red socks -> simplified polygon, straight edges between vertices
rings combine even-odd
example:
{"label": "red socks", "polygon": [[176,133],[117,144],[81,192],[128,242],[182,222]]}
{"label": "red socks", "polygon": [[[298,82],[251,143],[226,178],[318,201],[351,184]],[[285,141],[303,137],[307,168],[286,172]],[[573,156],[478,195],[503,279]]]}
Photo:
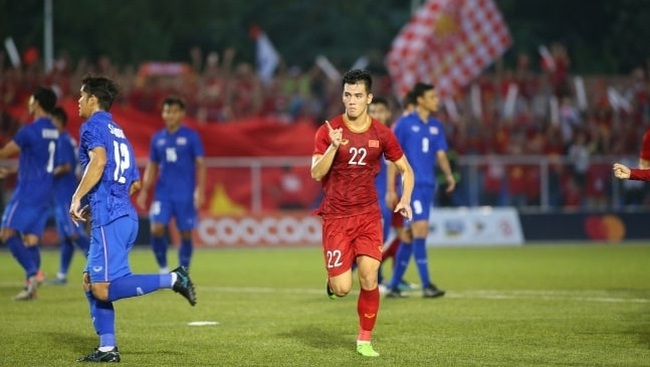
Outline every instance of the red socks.
{"label": "red socks", "polygon": [[395,255],[399,247],[401,242],[398,236],[397,238],[396,236],[390,244],[382,254],[382,263],[389,258],[395,258]]}
{"label": "red socks", "polygon": [[371,333],[374,327],[376,320],[379,307],[380,295],[378,287],[372,290],[367,290],[361,289],[358,301],[357,307],[360,323],[360,331],[357,340],[366,341],[370,341]]}

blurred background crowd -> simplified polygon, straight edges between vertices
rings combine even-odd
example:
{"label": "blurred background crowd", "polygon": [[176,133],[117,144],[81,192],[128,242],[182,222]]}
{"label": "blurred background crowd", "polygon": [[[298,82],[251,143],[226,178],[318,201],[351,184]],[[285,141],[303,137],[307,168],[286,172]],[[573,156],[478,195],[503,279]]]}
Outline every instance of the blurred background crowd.
{"label": "blurred background crowd", "polygon": [[[616,7],[606,1],[536,4],[497,0],[511,29],[515,46],[444,103],[438,117],[443,121],[459,176],[479,187],[479,194],[466,187],[450,198],[440,198],[450,205],[513,205],[523,207],[582,208],[596,209],[620,205],[641,206],[650,201],[646,185],[630,182],[615,188],[609,167],[614,158],[635,166],[643,134],[650,124],[650,92],[648,51],[635,45],[634,32],[641,32],[643,10],[634,2],[622,1]],[[0,52],[0,137],[4,143],[28,117],[8,113],[24,106],[31,92],[40,84],[52,85],[63,100],[76,100],[80,78],[89,72],[104,74],[120,82],[122,90],[118,103],[157,116],[163,97],[176,93],[187,100],[189,117],[200,124],[244,124],[253,118],[270,117],[285,125],[308,121],[316,125],[342,111],[339,81],[314,56],[326,53],[340,74],[360,55],[367,59],[363,63],[374,75],[373,93],[391,100],[395,118],[401,114],[402,102],[394,96],[394,85],[382,62],[392,37],[409,18],[410,7],[384,0],[350,5],[282,1],[275,4],[283,20],[260,22],[280,52],[280,61],[271,78],[259,77],[250,43],[241,40],[251,36],[234,23],[254,24],[265,5],[256,1],[241,5],[195,2],[184,7],[175,1],[161,6],[161,21],[146,16],[142,21],[175,23],[180,41],[167,48],[174,57],[146,57],[147,43],[125,44],[123,52],[106,53],[96,46],[89,46],[87,56],[75,45],[64,48],[71,31],[63,32],[51,69],[46,71],[40,46],[21,47],[21,67],[13,67],[6,52]],[[332,25],[305,27],[317,13],[328,21],[341,20],[340,30],[351,31],[358,19],[367,19],[368,29],[359,30],[371,45],[361,47],[352,41],[358,34],[347,40],[326,39],[323,35],[335,31]],[[179,9],[196,15],[196,28],[205,23],[214,32],[209,39],[197,36],[192,44],[192,29],[172,16]],[[541,8],[566,9],[547,26],[539,12]],[[73,17],[64,10],[74,5],[57,3],[55,8],[63,22]],[[599,61],[594,59],[605,47],[594,38],[608,33],[619,38],[604,38],[608,48]],[[28,12],[29,5],[6,4],[9,10]],[[578,20],[571,24],[576,11],[601,25]],[[212,20],[201,14],[201,4],[216,14]],[[303,27],[299,32],[285,21],[290,16]],[[162,48],[163,43],[152,32],[150,41]],[[139,7],[157,7],[158,2],[143,1]],[[224,40],[232,29],[232,46],[224,46]],[[130,17],[125,9],[116,9],[117,17]],[[538,51],[537,46],[548,44],[547,54]],[[133,56],[135,47],[140,47],[145,55]],[[384,29],[375,22],[377,18],[386,20]],[[288,28],[289,36],[279,30],[283,24]],[[619,53],[622,46],[628,47],[629,54]],[[73,30],[82,26],[73,22],[68,26]],[[105,5],[99,5],[99,11],[109,12]],[[411,1],[414,10],[422,2]],[[350,21],[344,21],[341,14],[347,14]],[[143,36],[133,35],[135,43]],[[216,48],[213,38],[220,37]],[[376,39],[369,36],[376,29]]]}

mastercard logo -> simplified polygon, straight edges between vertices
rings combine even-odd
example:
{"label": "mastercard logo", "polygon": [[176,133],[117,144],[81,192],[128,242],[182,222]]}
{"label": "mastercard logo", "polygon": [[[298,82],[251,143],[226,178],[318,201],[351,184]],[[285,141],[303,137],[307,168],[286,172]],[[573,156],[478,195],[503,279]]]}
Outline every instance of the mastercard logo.
{"label": "mastercard logo", "polygon": [[625,225],[621,219],[621,218],[615,215],[605,215],[601,216],[595,215],[591,215],[586,218],[584,223],[585,231],[588,237],[593,240],[618,242],[624,239],[626,231]]}

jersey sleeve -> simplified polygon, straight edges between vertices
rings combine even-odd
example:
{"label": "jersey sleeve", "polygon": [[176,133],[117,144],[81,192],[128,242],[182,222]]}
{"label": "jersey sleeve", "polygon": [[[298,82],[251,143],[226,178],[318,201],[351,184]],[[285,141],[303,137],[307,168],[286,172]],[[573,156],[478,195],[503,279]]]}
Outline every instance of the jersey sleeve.
{"label": "jersey sleeve", "polygon": [[650,169],[630,169],[630,180],[650,181]]}
{"label": "jersey sleeve", "polygon": [[394,125],[393,130],[394,134],[398,140],[400,142],[404,142],[405,137],[404,134],[406,130],[406,124],[401,117],[400,119],[398,119]]}
{"label": "jersey sleeve", "polygon": [[394,133],[387,128],[384,131],[384,139],[386,143],[384,150],[384,154],[387,160],[394,162],[400,159],[404,154],[402,149]]}
{"label": "jersey sleeve", "polygon": [[84,128],[81,133],[80,139],[83,145],[89,151],[90,151],[97,147],[102,147],[106,149],[105,143],[103,141],[101,132],[97,129],[98,125],[96,124],[89,125]]}
{"label": "jersey sleeve", "polygon": [[436,140],[437,151],[447,151],[448,149],[448,144],[445,135],[444,136],[444,131],[441,130],[441,132],[437,139]]}
{"label": "jersey sleeve", "polygon": [[324,154],[331,142],[328,133],[327,126],[324,124],[320,126],[315,135],[314,148],[313,154]]}
{"label": "jersey sleeve", "polygon": [[203,143],[202,142],[198,133],[194,132],[193,131],[191,135],[192,141],[192,149],[194,157],[195,158],[199,157],[203,157],[205,156]]}
{"label": "jersey sleeve", "polygon": [[17,132],[12,139],[23,151],[30,143],[30,133],[28,127],[30,126],[25,126],[21,128],[17,131]]}

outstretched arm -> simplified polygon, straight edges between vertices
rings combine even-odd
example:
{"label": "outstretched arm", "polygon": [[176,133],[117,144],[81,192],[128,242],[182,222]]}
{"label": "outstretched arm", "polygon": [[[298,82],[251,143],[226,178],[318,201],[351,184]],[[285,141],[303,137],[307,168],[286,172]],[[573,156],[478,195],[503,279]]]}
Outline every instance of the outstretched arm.
{"label": "outstretched arm", "polygon": [[616,177],[623,180],[627,179],[634,180],[646,181],[650,181],[650,169],[632,169],[620,163],[614,163],[613,168],[613,172]]}

